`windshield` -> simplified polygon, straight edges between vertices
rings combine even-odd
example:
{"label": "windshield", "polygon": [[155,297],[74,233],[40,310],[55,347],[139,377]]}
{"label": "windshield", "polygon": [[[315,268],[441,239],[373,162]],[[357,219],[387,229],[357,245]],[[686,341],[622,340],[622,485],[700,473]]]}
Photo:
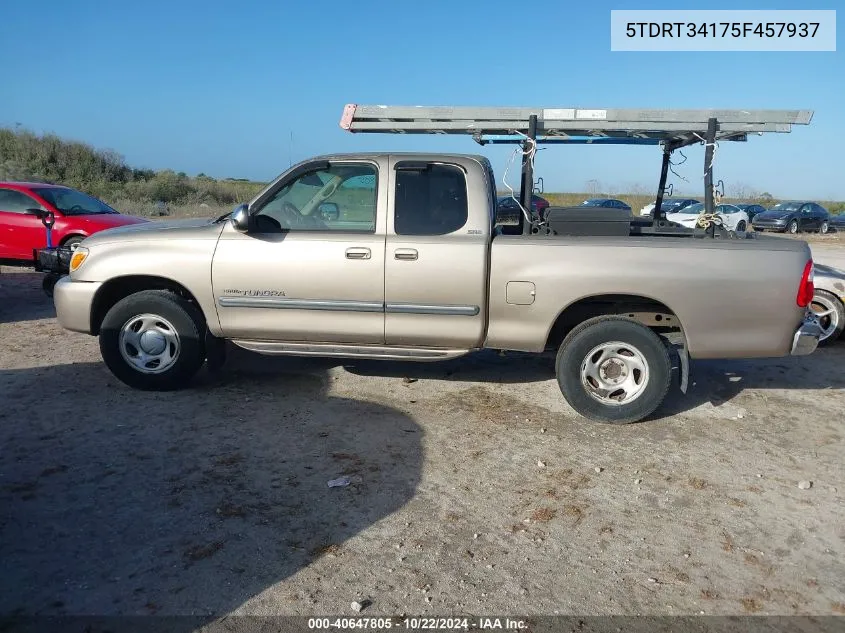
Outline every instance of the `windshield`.
{"label": "windshield", "polygon": [[802,203],[790,202],[783,202],[785,203],[780,203],[772,207],[771,211],[782,212],[790,212],[795,211],[799,209]]}
{"label": "windshield", "polygon": [[588,199],[588,200],[583,201],[582,206],[601,206],[607,201],[604,199]]}
{"label": "windshield", "polygon": [[704,203],[696,203],[675,212],[685,214],[697,215],[700,214],[704,211]]}
{"label": "windshield", "polygon": [[45,188],[32,189],[35,193],[66,215],[112,214],[118,212],[101,201],[74,189],[55,187]]}

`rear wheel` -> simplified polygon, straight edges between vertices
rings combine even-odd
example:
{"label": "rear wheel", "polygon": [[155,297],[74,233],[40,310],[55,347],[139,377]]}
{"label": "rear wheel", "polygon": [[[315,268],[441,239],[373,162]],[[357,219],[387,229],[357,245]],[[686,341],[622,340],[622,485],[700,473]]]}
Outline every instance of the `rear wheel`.
{"label": "rear wheel", "polygon": [[556,368],[558,382],[565,399],[579,414],[598,421],[621,424],[639,421],[654,412],[664,401],[671,383],[671,361],[668,349],[660,337],[647,327],[631,319],[615,316],[602,316],[588,320],[573,329],[562,342],[557,355]]}
{"label": "rear wheel", "polygon": [[124,383],[137,389],[164,391],[178,389],[187,385],[203,363],[205,356],[204,342],[205,324],[201,311],[186,299],[172,292],[159,290],[146,290],[131,295],[117,302],[107,313],[101,325],[99,339],[102,357],[113,374]]}
{"label": "rear wheel", "polygon": [[821,223],[819,231],[822,235],[828,234],[829,230],[829,222],[825,220]]}
{"label": "rear wheel", "polygon": [[740,221],[737,226],[736,229],[737,232],[745,232],[747,227],[745,221]]}
{"label": "rear wheel", "polygon": [[822,334],[819,340],[819,346],[830,345],[837,341],[845,328],[845,306],[840,299],[833,294],[823,290],[816,290],[810,307],[819,320],[822,330]]}

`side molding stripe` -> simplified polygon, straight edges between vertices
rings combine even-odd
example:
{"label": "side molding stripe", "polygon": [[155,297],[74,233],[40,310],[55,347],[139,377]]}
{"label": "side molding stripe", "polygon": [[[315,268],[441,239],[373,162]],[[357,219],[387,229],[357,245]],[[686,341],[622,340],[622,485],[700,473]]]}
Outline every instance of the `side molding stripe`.
{"label": "side molding stripe", "polygon": [[275,298],[227,297],[219,297],[218,302],[221,307],[254,308],[318,310],[368,312],[382,312],[385,308],[382,302],[342,301]]}
{"label": "side molding stripe", "polygon": [[218,304],[225,308],[253,308],[341,311],[368,312],[385,312],[389,314],[415,314],[449,316],[477,316],[481,310],[478,306],[468,305],[413,304],[409,303],[387,303],[339,300],[319,300],[255,297],[226,297],[218,297]]}
{"label": "side molding stripe", "polygon": [[476,316],[480,311],[479,306],[465,305],[418,304],[404,303],[386,303],[386,312],[396,314],[416,314],[439,315],[470,316]]}

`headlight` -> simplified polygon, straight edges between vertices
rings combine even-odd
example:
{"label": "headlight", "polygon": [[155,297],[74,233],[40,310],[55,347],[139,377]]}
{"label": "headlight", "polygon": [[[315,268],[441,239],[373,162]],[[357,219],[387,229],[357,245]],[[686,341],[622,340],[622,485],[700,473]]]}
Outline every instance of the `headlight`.
{"label": "headlight", "polygon": [[84,262],[87,258],[89,253],[89,249],[81,246],[79,246],[74,250],[70,261],[69,268],[70,272],[73,272],[79,268]]}

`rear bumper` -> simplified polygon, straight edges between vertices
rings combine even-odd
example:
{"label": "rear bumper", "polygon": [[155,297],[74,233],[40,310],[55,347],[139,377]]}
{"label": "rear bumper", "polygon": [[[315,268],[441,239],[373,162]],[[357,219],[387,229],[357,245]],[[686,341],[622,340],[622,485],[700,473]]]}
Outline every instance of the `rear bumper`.
{"label": "rear bumper", "polygon": [[803,321],[793,336],[792,348],[790,354],[796,356],[808,355],[816,350],[822,331],[818,318],[813,314],[808,312]]}
{"label": "rear bumper", "polygon": [[85,282],[73,281],[67,276],[63,276],[55,285],[53,297],[59,324],[67,330],[91,334],[91,317],[93,300],[102,283],[98,282]]}

